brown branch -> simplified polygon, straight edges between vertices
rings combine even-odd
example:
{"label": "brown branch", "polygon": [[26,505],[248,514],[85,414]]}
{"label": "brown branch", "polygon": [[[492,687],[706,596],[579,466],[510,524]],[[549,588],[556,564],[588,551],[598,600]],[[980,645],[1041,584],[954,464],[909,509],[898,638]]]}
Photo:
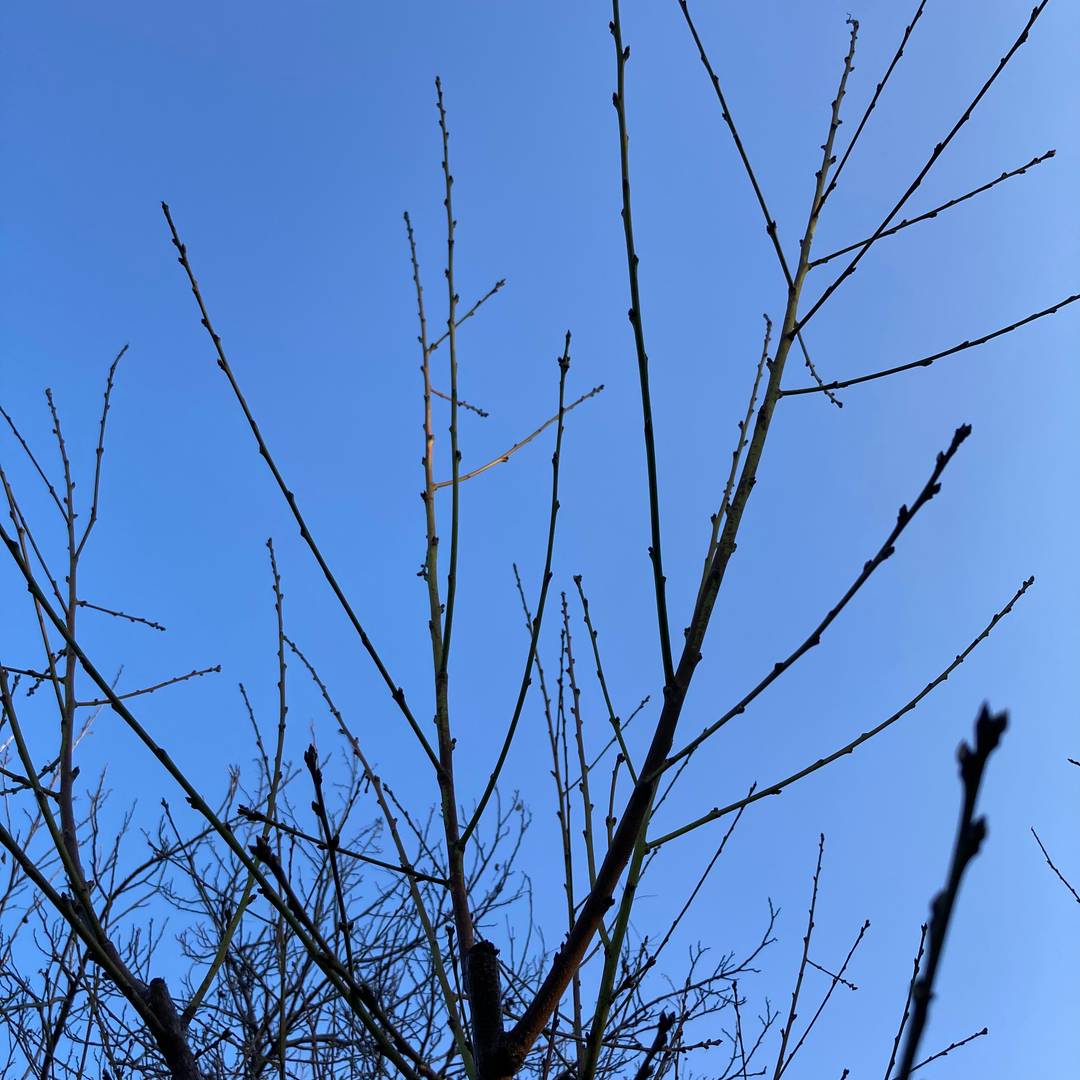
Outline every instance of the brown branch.
{"label": "brown branch", "polygon": [[[461,408],[471,411],[482,418],[487,418],[491,415],[489,412],[460,398],[457,401],[457,405]],[[453,400],[451,396],[431,386],[431,394],[444,400],[449,401]],[[429,349],[429,353],[434,350],[434,345]]]}
{"label": "brown branch", "polygon": [[[548,419],[530,434],[515,444],[502,454],[492,459],[485,464],[463,474],[458,478],[458,482],[462,483],[479,475],[499,464],[505,463],[517,452],[536,438],[559,419],[559,414],[557,413]],[[602,384],[593,388],[566,406],[563,411],[564,416],[585,401],[604,391],[604,385]],[[453,479],[435,482],[434,487],[437,490],[453,485]]]}

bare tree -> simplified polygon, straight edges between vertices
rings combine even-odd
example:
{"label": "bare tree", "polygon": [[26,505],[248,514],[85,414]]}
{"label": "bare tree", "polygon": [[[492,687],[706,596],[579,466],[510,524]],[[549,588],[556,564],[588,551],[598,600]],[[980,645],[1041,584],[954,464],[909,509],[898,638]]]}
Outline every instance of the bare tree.
{"label": "bare tree", "polygon": [[[652,694],[656,707],[621,717],[604,674],[601,646],[582,577],[552,588],[566,417],[602,389],[571,391],[571,333],[561,343],[551,417],[494,459],[466,468],[458,444],[464,413],[485,413],[459,395],[458,332],[503,286],[502,280],[466,309],[456,292],[454,184],[444,89],[435,81],[445,212],[445,289],[438,322],[431,320],[411,221],[404,222],[416,301],[423,409],[424,559],[431,655],[431,689],[405,692],[327,559],[241,388],[171,209],[163,203],[167,228],[219,367],[307,548],[380,678],[432,781],[433,810],[404,805],[385,782],[312,658],[289,635],[277,559],[268,543],[278,667],[278,710],[269,735],[240,687],[255,746],[253,770],[234,771],[217,801],[197,787],[138,715],[143,698],[217,669],[200,669],[127,691],[85,647],[81,620],[105,616],[159,632],[161,623],[87,600],[80,566],[98,518],[106,427],[122,350],[108,370],[88,506],[76,500],[75,471],[52,392],[45,394],[60,466],[58,481],[12,417],[3,416],[60,520],[61,553],[24,511],[8,473],[0,471],[8,513],[0,536],[29,595],[27,653],[0,668],[4,737],[4,931],[0,946],[0,1004],[7,1027],[6,1075],[226,1077],[367,1076],[506,1078],[688,1075],[702,1069],[729,1079],[787,1073],[837,989],[853,989],[848,967],[870,924],[859,927],[846,956],[813,959],[812,942],[826,839],[819,845],[802,953],[787,1009],[746,996],[775,930],[776,909],[763,911],[761,935],[722,955],[710,941],[676,963],[667,948],[746,810],[846,756],[908,715],[961,665],[1033,585],[1026,579],[921,688],[868,729],[781,777],[664,832],[655,817],[703,746],[813,650],[939,492],[948,467],[972,432],[962,423],[944,445],[831,608],[733,704],[699,732],[686,732],[683,711],[782,399],[815,394],[840,407],[840,392],[946,360],[1074,304],[1078,294],[919,358],[844,380],[825,381],[811,359],[807,327],[879,243],[1048,161],[1053,150],[924,212],[909,209],[913,197],[1022,46],[1048,4],[1042,0],[869,236],[821,255],[813,244],[820,219],[924,12],[922,0],[847,142],[839,137],[860,25],[850,22],[800,239],[781,237],[688,0],[674,0],[761,213],[783,280],[755,367],[705,548],[699,585],[673,633],[662,540],[661,485],[631,188],[629,60],[618,0],[612,0],[614,103],[631,334],[641,400],[655,636],[663,678]],[[534,582],[517,576],[525,630],[520,679],[480,790],[461,791],[450,685],[455,643],[463,484],[500,465],[548,431],[554,436],[544,563]],[[964,801],[953,859],[920,946],[885,1076],[901,1079],[985,1031],[918,1060],[922,1032],[960,881],[986,830],[973,813],[984,768],[1005,724],[985,709],[961,758]],[[101,826],[104,781],[79,794],[79,740],[105,708],[128,728],[202,821],[192,832],[167,804],[137,845],[131,812],[111,838]],[[534,917],[530,883],[515,867],[529,818],[518,796],[506,794],[516,734],[530,702],[545,718],[561,847],[549,859],[561,868],[566,922],[547,928]],[[635,902],[659,851],[691,832],[705,837],[716,822],[712,853],[672,925],[641,935],[632,921]],[[298,765],[286,756],[291,667],[321,701],[339,736],[332,750],[311,744]],[[594,670],[606,715],[602,738],[582,715],[581,663]],[[449,440],[440,458],[434,432],[441,401],[449,405]],[[826,976],[826,989],[804,1020],[810,972]],[[809,382],[793,384],[790,367],[803,363]]]}

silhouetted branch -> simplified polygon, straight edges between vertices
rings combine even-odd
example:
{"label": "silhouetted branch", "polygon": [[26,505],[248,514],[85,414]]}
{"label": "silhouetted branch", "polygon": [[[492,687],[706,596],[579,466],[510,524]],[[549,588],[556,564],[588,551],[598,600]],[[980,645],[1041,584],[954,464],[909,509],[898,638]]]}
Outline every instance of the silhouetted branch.
{"label": "silhouetted branch", "polygon": [[1007,724],[1007,713],[992,714],[984,704],[976,721],[974,746],[962,742],[957,753],[963,790],[961,812],[945,886],[932,902],[925,967],[914,985],[912,996],[913,1008],[896,1080],[909,1080],[926,1023],[934,986],[962,878],[971,861],[978,853],[987,831],[985,817],[975,818],[975,807],[987,763],[998,744]]}
{"label": "silhouetted branch", "polygon": [[1017,52],[1027,40],[1029,33],[1050,0],[1042,0],[1033,9],[1024,28],[942,141],[936,145],[922,168],[870,238],[866,241],[838,277],[831,283],[798,321],[797,328],[801,330],[848,277],[855,271],[865,254],[882,235],[918,188],[955,137],[968,121],[982,99]]}
{"label": "silhouetted branch", "polygon": [[925,922],[921,927],[918,947],[913,963],[912,975],[909,981],[903,1009],[884,1076],[884,1080],[891,1080],[892,1072],[901,1041],[910,1016],[910,1008],[914,992],[914,987],[920,971],[928,927]]}
{"label": "silhouetted branch", "polygon": [[[1080,300],[1080,292],[1066,297],[1053,305],[975,339],[966,339],[959,344],[913,361],[850,379],[835,381],[825,385],[830,389],[842,389],[921,367],[928,367],[939,360],[982,345],[994,339],[1010,333],[1024,326],[1050,315],[1056,314],[1059,310]],[[819,392],[823,387],[810,386],[782,390],[780,396],[791,396]]]}
{"label": "silhouetted branch", "polygon": [[914,517],[940,490],[940,479],[945,469],[959,448],[971,433],[971,425],[963,425],[956,430],[948,447],[937,455],[934,467],[928,480],[909,508],[907,504],[901,505],[892,529],[874,556],[864,564],[861,571],[847,591],[796,650],[783,660],[776,663],[767,675],[735,705],[683,748],[669,757],[664,766],[665,770],[692,753],[706,740],[733,718],[743,713],[752,702],[809,650],[819,645],[823,634],[867,581],[877,568],[894,554],[896,542]]}
{"label": "silhouetted branch", "polygon": [[81,599],[77,601],[77,606],[102,613],[134,623],[144,625],[151,629],[162,632],[166,632],[166,627],[155,621],[142,617],[133,615],[94,604],[88,601]]}
{"label": "silhouetted branch", "polygon": [[[1026,174],[1028,170],[1054,157],[1056,152],[1053,148],[1043,154],[1035,157],[1023,165],[1010,171],[1004,172],[994,179],[910,219],[905,219],[881,233],[877,238],[881,239],[891,236],[912,225],[935,218],[940,214],[1014,177]],[[813,260],[810,265],[811,269],[818,267],[840,256],[857,249],[871,239],[864,239],[836,250],[826,255]]]}
{"label": "silhouetted branch", "polygon": [[951,1044],[944,1049],[926,1058],[922,1061],[912,1067],[911,1074],[920,1069],[924,1066],[946,1056],[952,1051],[988,1034],[988,1028],[984,1027],[978,1031],[966,1037]]}
{"label": "silhouetted branch", "polygon": [[201,316],[201,322],[210,337],[217,355],[218,365],[226,377],[258,446],[259,450],[300,529],[301,535],[384,682],[428,758],[437,770],[439,765],[437,756],[406,703],[404,690],[396,684],[355,613],[314,539],[292,491],[288,487],[271,454],[253,414],[231,369],[220,338],[213,327],[187,254],[186,246],[181,241],[168,206],[163,201],[162,209],[171,234],[171,240],[178,253],[178,260],[187,277]]}
{"label": "silhouetted branch", "polygon": [[1074,887],[1064,876],[1052,860],[1035,829],[1032,826],[1031,831],[1048,865],[1076,901],[1080,904],[1080,895]]}
{"label": "silhouetted branch", "polygon": [[938,686],[945,681],[992,631],[999,621],[1010,613],[1015,604],[1035,581],[1031,576],[1021,586],[1006,605],[994,615],[990,622],[947,667],[903,706],[886,719],[842,747],[771,786],[759,789],[743,799],[723,807],[716,808],[699,818],[654,840],[649,840],[649,848],[657,848],[699,827],[769,796],[778,795],[792,785],[846,755],[885,730],[911,711]]}
{"label": "silhouetted branch", "polygon": [[875,109],[889,79],[902,58],[906,47],[913,31],[922,16],[926,0],[920,0],[913,17],[905,29],[897,50],[869,102],[844,153],[834,171],[830,182],[821,200],[823,206],[836,187],[840,176],[871,115]]}

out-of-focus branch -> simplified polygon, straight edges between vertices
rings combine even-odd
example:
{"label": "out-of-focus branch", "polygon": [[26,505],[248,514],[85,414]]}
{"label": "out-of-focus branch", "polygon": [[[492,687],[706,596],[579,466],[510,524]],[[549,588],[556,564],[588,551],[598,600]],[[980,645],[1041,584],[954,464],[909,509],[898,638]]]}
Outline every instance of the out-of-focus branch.
{"label": "out-of-focus branch", "polygon": [[925,967],[915,984],[912,995],[913,1008],[896,1080],[908,1080],[915,1066],[915,1060],[924,1030],[947,935],[964,873],[979,851],[987,832],[985,817],[975,818],[975,808],[988,760],[996,748],[1007,725],[1007,713],[992,714],[985,704],[976,720],[974,746],[962,742],[957,752],[963,789],[961,812],[945,886],[932,902]]}

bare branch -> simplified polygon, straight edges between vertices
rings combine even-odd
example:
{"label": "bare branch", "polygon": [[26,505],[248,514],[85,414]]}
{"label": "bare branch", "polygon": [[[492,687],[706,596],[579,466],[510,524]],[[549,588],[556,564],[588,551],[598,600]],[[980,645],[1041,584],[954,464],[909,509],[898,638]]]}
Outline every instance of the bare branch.
{"label": "bare branch", "polygon": [[[982,345],[994,339],[1010,333],[1028,324],[1057,313],[1061,309],[1075,303],[1080,297],[1080,292],[1066,297],[1053,305],[975,339],[967,339],[956,345],[917,360],[846,380],[841,380],[826,384],[828,389],[842,389],[922,367],[928,367],[939,360]],[[780,396],[792,396],[818,392],[823,388],[816,386],[782,390]]]}
{"label": "bare branch", "polygon": [[989,757],[997,747],[1007,724],[1007,713],[992,714],[984,704],[976,721],[974,746],[961,742],[958,754],[963,791],[961,814],[945,886],[932,902],[926,964],[913,989],[913,1008],[904,1051],[901,1056],[896,1080],[908,1080],[915,1067],[915,1060],[926,1023],[929,1006],[960,884],[966,869],[979,851],[987,831],[985,817],[974,818],[975,807]]}
{"label": "bare branch", "polygon": [[1035,829],[1032,826],[1031,831],[1048,865],[1076,901],[1080,904],[1080,895],[1075,888],[1064,876],[1052,860],[1047,850],[1043,844]]}
{"label": "bare branch", "polygon": [[1024,28],[942,141],[935,146],[927,161],[873,234],[860,248],[858,252],[841,273],[823,292],[818,299],[798,321],[797,328],[801,330],[847,278],[855,271],[865,254],[881,236],[918,188],[955,137],[968,121],[983,98],[1013,57],[1027,40],[1030,31],[1050,0],[1042,0],[1033,9]]}
{"label": "bare branch", "polygon": [[295,499],[271,455],[260,429],[231,369],[220,338],[213,327],[187,254],[186,246],[181,241],[167,204],[163,202],[162,209],[171,234],[172,242],[178,253],[178,260],[186,275],[201,316],[202,323],[213,343],[219,367],[225,375],[258,446],[259,452],[268,466],[298,525],[302,536],[334,594],[391,694],[393,699],[434,767],[439,768],[437,756],[407,705],[404,690],[396,684],[363,627],[313,537]]}
{"label": "bare branch", "polygon": [[137,624],[144,625],[151,629],[162,632],[166,632],[166,627],[158,622],[142,617],[129,614],[125,612],[108,608],[81,599],[76,602],[77,606],[98,612]]}
{"label": "bare branch", "polygon": [[694,739],[667,760],[665,770],[692,753],[706,740],[733,718],[742,714],[751,703],[808,651],[820,644],[822,635],[877,569],[894,554],[896,542],[915,516],[940,490],[940,479],[945,469],[961,445],[971,433],[971,425],[963,425],[955,431],[949,446],[937,455],[935,465],[928,480],[909,508],[906,504],[901,506],[894,525],[884,542],[873,557],[867,561],[851,586],[802,643],[785,659],[776,663],[767,675],[735,705]]}
{"label": "bare branch", "polygon": [[[877,239],[889,237],[912,225],[935,218],[940,214],[1014,177],[1026,174],[1029,170],[1054,157],[1056,152],[1053,148],[1041,155],[1037,156],[1018,168],[1002,173],[994,179],[910,219],[905,219],[881,233]],[[868,242],[870,238],[864,239],[836,250],[826,255],[813,260],[810,265],[811,269],[821,266],[840,256],[852,252]]]}
{"label": "bare branch", "polygon": [[725,807],[716,808],[692,822],[649,842],[649,848],[655,849],[701,826],[767,797],[779,794],[791,785],[816,772],[853,751],[891,726],[912,710],[939,685],[945,681],[992,631],[1000,620],[1009,614],[1017,601],[1024,595],[1034,582],[1034,577],[1029,577],[1001,610],[997,612],[976,638],[938,675],[903,706],[881,723],[865,732],[839,749],[781,780]]}
{"label": "bare branch", "polygon": [[[182,675],[165,680],[156,684],[121,694],[115,695],[117,700],[126,700],[153,693],[164,688],[213,673],[221,673],[221,665],[215,665],[202,669],[197,669]],[[78,702],[79,708],[99,707],[111,704],[113,699],[111,695],[110,697]]]}
{"label": "bare branch", "polygon": [[[463,474],[458,478],[458,482],[462,483],[482,474],[497,465],[505,463],[517,452],[536,438],[559,419],[560,414],[556,413],[523,439],[516,443],[501,455],[474,469]],[[601,393],[605,386],[601,384],[593,388],[572,402],[566,405],[562,412],[564,416],[585,401]],[[435,482],[434,489],[440,489],[453,485],[453,479]]]}
{"label": "bare branch", "polygon": [[898,47],[882,79],[878,84],[846,149],[833,173],[830,183],[822,198],[822,206],[836,187],[841,173],[878,102],[893,72],[899,63],[913,31],[922,16],[926,0],[920,0],[914,15],[905,29]]}
{"label": "bare branch", "polygon": [[[474,316],[479,308],[488,300],[496,295],[506,284],[506,279],[499,279],[491,289],[477,300],[468,310],[465,314],[455,320],[454,326],[455,330],[460,327],[469,319]],[[429,353],[435,352],[443,342],[449,338],[449,329],[429,345]],[[485,417],[489,414],[472,406],[467,406],[459,399],[458,404],[471,409]],[[437,396],[444,397],[450,400],[446,395],[436,392]]]}
{"label": "bare branch", "polygon": [[565,385],[570,363],[570,351],[571,333],[567,331],[562,355],[558,359],[559,373],[559,406],[555,419],[557,424],[555,446],[552,458],[552,483],[545,559],[536,611],[532,624],[528,651],[514,709],[499,754],[480,799],[459,841],[462,848],[476,828],[495,789],[516,732],[529,687],[551,578],[557,517],[559,509],[559,476],[565,413]]}

